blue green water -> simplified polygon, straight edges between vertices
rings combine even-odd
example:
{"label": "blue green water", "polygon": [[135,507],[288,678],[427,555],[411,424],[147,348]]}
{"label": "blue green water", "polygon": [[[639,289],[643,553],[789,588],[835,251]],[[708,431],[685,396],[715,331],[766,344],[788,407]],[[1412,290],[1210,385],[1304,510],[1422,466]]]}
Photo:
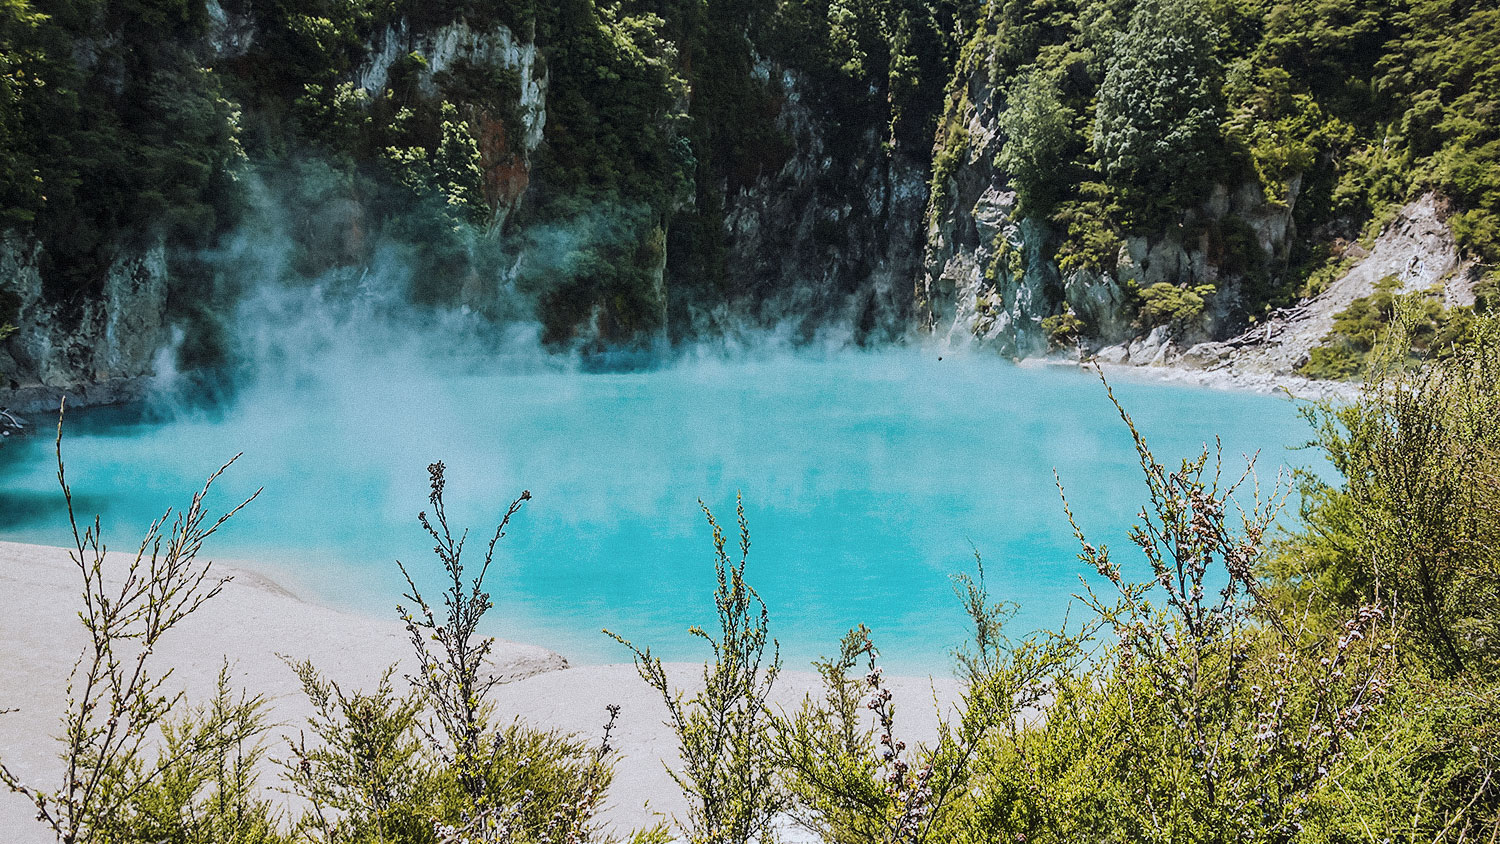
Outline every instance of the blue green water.
{"label": "blue green water", "polygon": [[[830,652],[850,625],[867,623],[892,666],[941,669],[966,628],[949,579],[982,551],[995,593],[1021,605],[1016,631],[1060,623],[1082,571],[1052,476],[1056,468],[1092,540],[1125,548],[1144,490],[1128,435],[1095,376],[1067,369],[1019,367],[985,356],[938,359],[936,352],[901,350],[687,362],[625,375],[543,366],[505,368],[396,364],[393,359],[358,357],[327,367],[264,376],[215,409],[100,410],[70,414],[64,454],[80,510],[100,514],[113,547],[126,548],[162,508],[184,502],[208,472],[240,450],[245,454],[216,488],[221,506],[264,485],[264,493],[209,546],[216,558],[257,560],[302,589],[345,606],[390,613],[400,593],[397,558],[432,572],[429,544],[414,518],[425,505],[427,463],[441,459],[449,466],[449,514],[482,535],[523,487],[534,495],[503,541],[491,584],[497,605],[490,633],[551,646],[577,661],[613,661],[627,655],[597,631],[607,626],[671,658],[700,657],[684,629],[712,621],[712,550],[698,497],[731,525],[736,491],[743,493],[753,539],[748,575],[770,607],[773,630],[791,664]],[[1181,458],[1219,435],[1233,464],[1257,450],[1261,479],[1313,458],[1292,449],[1310,436],[1290,401],[1271,397],[1140,383],[1120,383],[1116,392],[1161,455]],[[61,544],[67,540],[49,437],[39,435],[0,450],[0,539]]]}

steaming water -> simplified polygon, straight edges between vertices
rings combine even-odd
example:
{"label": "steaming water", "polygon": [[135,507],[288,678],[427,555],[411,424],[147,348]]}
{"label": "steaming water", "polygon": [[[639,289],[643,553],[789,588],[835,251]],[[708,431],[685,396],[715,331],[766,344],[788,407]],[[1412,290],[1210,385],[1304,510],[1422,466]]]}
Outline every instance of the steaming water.
{"label": "steaming water", "polygon": [[[431,576],[434,558],[414,516],[425,504],[428,462],[448,463],[450,519],[476,529],[473,553],[507,503],[525,487],[535,496],[501,544],[492,581],[496,635],[548,645],[577,661],[613,661],[627,655],[598,632],[606,626],[671,658],[702,658],[685,628],[713,622],[711,536],[695,501],[701,497],[732,530],[736,490],[743,493],[753,541],[748,574],[769,605],[774,633],[792,665],[831,651],[849,626],[867,623],[893,667],[942,669],[966,628],[949,580],[981,551],[995,594],[1021,604],[1014,631],[1059,624],[1083,573],[1052,477],[1057,469],[1093,543],[1106,542],[1140,571],[1125,535],[1145,492],[1127,432],[1093,376],[1066,370],[1018,367],[987,357],[949,357],[908,349],[827,356],[691,361],[644,373],[593,373],[547,366],[444,368],[356,356],[336,366],[265,376],[219,409],[169,413],[110,410],[71,413],[64,454],[80,511],[101,514],[113,547],[126,548],[161,509],[182,503],[208,472],[238,451],[245,453],[216,489],[220,507],[264,485],[264,493],[211,542],[215,558],[255,560],[299,588],[346,607],[390,613],[400,593],[397,557]],[[1232,464],[1258,449],[1260,478],[1313,458],[1291,450],[1310,434],[1290,402],[1270,397],[1124,382],[1116,390],[1160,455],[1179,459],[1219,434]],[[0,451],[0,538],[67,544],[49,438],[39,435]]]}

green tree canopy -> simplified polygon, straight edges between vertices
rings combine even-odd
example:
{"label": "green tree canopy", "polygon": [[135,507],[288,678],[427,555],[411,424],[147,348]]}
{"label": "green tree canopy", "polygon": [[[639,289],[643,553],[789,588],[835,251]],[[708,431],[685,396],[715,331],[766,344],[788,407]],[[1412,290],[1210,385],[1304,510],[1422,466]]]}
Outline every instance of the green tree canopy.
{"label": "green tree canopy", "polygon": [[1218,37],[1208,6],[1200,0],[1144,0],[1136,9],[1126,30],[1115,40],[1099,95],[1093,140],[1107,179],[1122,191],[1152,203],[1178,204],[1192,197],[1207,180],[1219,137],[1218,78],[1222,72],[1215,54]]}

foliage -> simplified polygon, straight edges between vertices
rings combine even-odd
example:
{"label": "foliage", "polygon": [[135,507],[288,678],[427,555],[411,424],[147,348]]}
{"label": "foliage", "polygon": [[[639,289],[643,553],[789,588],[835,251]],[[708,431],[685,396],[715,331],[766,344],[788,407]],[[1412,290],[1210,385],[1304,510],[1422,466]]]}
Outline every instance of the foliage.
{"label": "foliage", "polygon": [[1373,603],[1355,607],[1334,631],[1310,630],[1280,616],[1263,600],[1256,570],[1284,496],[1279,484],[1264,496],[1256,483],[1250,500],[1231,505],[1253,476],[1253,463],[1234,482],[1221,481],[1221,459],[1206,449],[1173,471],[1158,463],[1127,413],[1115,403],[1135,442],[1150,497],[1130,535],[1150,565],[1153,581],[1133,584],[1105,546],[1092,546],[1068,510],[1085,561],[1114,587],[1108,598],[1087,586],[1083,601],[1112,633],[1116,643],[1104,664],[1110,672],[1094,682],[1104,700],[1103,717],[1121,731],[1110,790],[1135,795],[1112,822],[1127,838],[1181,841],[1290,841],[1301,831],[1304,810],[1327,784],[1349,741],[1361,734],[1391,684],[1391,642],[1382,630],[1387,611]]}
{"label": "foliage", "polygon": [[1220,70],[1216,65],[1216,34],[1208,5],[1198,0],[1142,0],[1133,12],[1129,26],[1111,47],[1108,67],[1099,91],[1093,138],[1107,180],[1140,204],[1161,197],[1178,202],[1193,196],[1208,179],[1218,136],[1219,109],[1217,89]]}
{"label": "foliage", "polygon": [[1493,459],[1500,442],[1490,421],[1499,409],[1493,387],[1500,375],[1495,319],[1487,316],[1476,325],[1474,338],[1438,364],[1415,370],[1390,365],[1401,360],[1399,352],[1391,352],[1369,373],[1360,400],[1345,406],[1321,405],[1307,411],[1319,431],[1319,443],[1345,482],[1342,490],[1309,481],[1318,495],[1304,516],[1312,527],[1304,543],[1317,553],[1304,554],[1285,578],[1342,598],[1383,591],[1397,596],[1406,610],[1400,619],[1409,626],[1427,662],[1443,673],[1456,674],[1495,664],[1499,630],[1493,629],[1500,586],[1494,542],[1500,523],[1496,521]]}
{"label": "foliage", "polygon": [[1077,152],[1078,139],[1072,128],[1077,116],[1058,95],[1061,80],[1057,74],[1034,69],[1020,76],[1017,87],[1010,92],[1010,101],[1000,120],[1000,130],[1005,134],[1006,140],[996,163],[1011,175],[1023,210],[1043,214],[1051,210],[1059,190],[1066,182],[1066,169]]}
{"label": "foliage", "polygon": [[1282,539],[1266,565],[1267,583],[1278,606],[1307,608],[1327,619],[1377,595],[1396,609],[1392,619],[1406,643],[1397,684],[1369,739],[1361,743],[1342,790],[1323,797],[1310,841],[1358,839],[1372,829],[1388,829],[1408,840],[1460,841],[1493,834],[1500,825],[1500,762],[1492,751],[1500,693],[1494,621],[1500,593],[1496,555],[1500,488],[1494,476],[1494,429],[1496,329],[1494,316],[1482,314],[1450,353],[1415,368],[1408,366],[1402,338],[1376,347],[1360,397],[1347,404],[1317,403],[1304,410],[1317,427],[1316,445],[1338,474],[1332,479],[1305,476],[1301,528]]}
{"label": "foliage", "polygon": [[291,758],[283,763],[285,780],[291,792],[306,800],[310,807],[297,826],[298,833],[328,844],[345,841],[421,840],[432,824],[420,810],[429,795],[423,793],[428,775],[415,732],[421,704],[413,695],[398,696],[391,683],[392,669],[384,673],[374,691],[346,694],[337,684],[324,678],[309,661],[292,665],[314,710],[308,724],[319,744],[308,746],[305,736],[290,745]]}
{"label": "foliage", "polygon": [[1354,299],[1347,308],[1335,314],[1333,327],[1319,346],[1311,349],[1308,360],[1297,370],[1302,374],[1316,378],[1347,379],[1362,373],[1377,346],[1384,344],[1395,351],[1393,344],[1400,345],[1402,353],[1416,359],[1449,354],[1471,329],[1474,308],[1470,306],[1444,308],[1440,300],[1440,291],[1419,291],[1400,295],[1400,279],[1393,275],[1377,281],[1371,295]]}
{"label": "foliage", "polygon": [[60,414],[56,448],[58,476],[74,541],[70,555],[83,580],[81,620],[89,640],[72,669],[60,743],[64,771],[60,787],[51,791],[23,782],[1,763],[0,782],[33,803],[38,818],[65,844],[140,835],[149,829],[185,834],[180,824],[198,822],[178,810],[200,803],[205,788],[214,788],[201,822],[211,829],[233,829],[232,818],[248,814],[246,842],[266,823],[263,806],[249,799],[251,764],[244,755],[245,744],[262,731],[258,697],[232,701],[226,674],[221,672],[218,695],[210,707],[180,719],[184,694],[169,692],[172,668],[160,669],[153,653],[163,637],[219,593],[228,579],[211,577],[212,566],[197,559],[204,542],[249,500],[211,521],[203,500],[226,466],[215,472],[169,525],[170,511],[154,522],[122,572],[109,564],[97,516],[91,525],[79,526],[62,459],[62,418]]}
{"label": "foliage", "polygon": [[1064,235],[1055,255],[1060,270],[1064,272],[1079,270],[1108,270],[1113,268],[1123,244],[1118,228],[1112,223],[1121,216],[1121,209],[1112,198],[1108,187],[1101,182],[1087,182],[1079,185],[1077,198],[1061,203],[1051,219],[1064,229]]}
{"label": "foliage", "polygon": [[475,632],[492,603],[483,586],[497,542],[530,493],[524,493],[510,505],[490,541],[478,573],[466,581],[462,555],[467,533],[451,534],[443,499],[445,466],[429,465],[429,503],[433,513],[419,515],[448,581],[441,618],[427,602],[403,564],[414,612],[400,608],[418,665],[408,693],[397,694],[389,668],[372,691],[346,692],[307,662],[292,664],[315,711],[307,723],[317,741],[289,741],[290,757],[282,762],[286,784],[310,806],[294,828],[297,834],[319,842],[533,842],[547,844],[593,840],[600,834],[593,820],[612,779],[613,758],[608,743],[619,709],[612,706],[602,745],[594,746],[575,736],[537,729],[518,722],[497,727],[493,722],[489,693],[501,680],[487,673],[493,641]]}
{"label": "foliage", "polygon": [[1206,305],[1206,300],[1216,292],[1216,286],[1208,284],[1189,287],[1176,285],[1166,282],[1157,282],[1140,289],[1138,295],[1140,302],[1138,318],[1143,328],[1151,328],[1162,325],[1181,325],[1192,321],[1201,315]]}
{"label": "foliage", "polygon": [[[1209,449],[1171,470],[1159,463],[1123,409],[1146,479],[1149,498],[1130,537],[1150,566],[1151,581],[1133,582],[1106,547],[1089,543],[1063,499],[1081,546],[1080,559],[1108,585],[1084,584],[1085,624],[1074,634],[1036,634],[1013,644],[1001,632],[1014,607],[990,602],[982,579],[959,578],[959,592],[974,624],[973,646],[957,653],[964,697],[931,746],[909,747],[896,735],[893,703],[865,629],[850,631],[836,659],[818,663],[825,693],[777,722],[777,756],[793,798],[792,816],[825,841],[1289,841],[1351,806],[1337,796],[1378,776],[1364,751],[1393,739],[1394,717],[1387,719],[1398,638],[1385,608],[1363,601],[1325,628],[1321,616],[1297,613],[1265,596],[1258,565],[1285,493],[1279,485],[1267,495],[1252,485],[1252,467],[1232,482],[1222,481],[1220,462]],[[863,678],[849,676],[864,660],[870,668]],[[1253,496],[1236,508],[1236,492]]]}
{"label": "foliage", "polygon": [[0,172],[0,214],[8,225],[22,224],[37,234],[45,245],[41,266],[47,294],[52,301],[70,301],[77,292],[96,294],[115,249],[164,237],[175,245],[199,247],[237,218],[239,200],[233,177],[242,157],[238,143],[238,109],[224,97],[218,76],[198,62],[189,43],[204,31],[207,16],[201,5],[164,0],[109,4],[95,0],[47,2],[10,2],[0,12],[0,133],[6,141]]}
{"label": "foliage", "polygon": [[[1121,242],[1133,235],[1158,240],[1178,225],[1210,234],[1206,249],[1222,280],[1240,293],[1229,303],[1231,320],[1251,321],[1318,289],[1339,267],[1327,258],[1338,241],[1352,241],[1421,191],[1435,190],[1455,203],[1449,223],[1467,253],[1492,264],[1497,155],[1494,98],[1495,17],[1491,10],[1445,0],[1411,2],[1315,0],[1304,3],[1082,0],[1016,1],[987,5],[956,69],[944,124],[962,125],[993,112],[999,152],[994,165],[1020,198],[1017,214],[1050,223],[1041,248],[1063,271],[1110,272]],[[1289,214],[1295,223],[1285,244],[1269,248],[1243,231],[1245,187],[1257,183],[1268,207]],[[1350,366],[1351,353],[1318,352],[1330,367]],[[998,95],[971,104],[976,85],[990,85]],[[940,134],[934,169],[947,149]],[[947,184],[934,180],[935,199]]]}
{"label": "foliage", "polygon": [[[933,160],[931,180],[929,191],[929,207],[933,222],[937,222],[939,216],[947,211],[946,204],[949,198],[950,184],[955,177],[958,169],[970,153],[968,131],[961,123],[950,120],[944,122],[936,145],[937,152]],[[955,105],[950,110],[950,115],[956,112],[961,113],[963,105]]]}
{"label": "foliage", "polygon": [[710,645],[714,661],[703,664],[703,689],[687,700],[673,687],[661,660],[614,633],[605,632],[631,650],[639,676],[661,695],[669,713],[668,723],[677,735],[684,770],[670,773],[689,800],[689,817],[677,821],[689,840],[706,844],[740,844],[766,839],[785,800],[776,783],[771,752],[772,717],[766,704],[781,667],[779,645],[768,637],[768,613],[763,601],[743,578],[750,542],[742,501],[737,506],[740,554],[737,562],[726,551],[726,537],[706,505],[700,504],[713,532],[717,586],[714,596],[719,625],[718,637],[695,625],[689,632]]}
{"label": "foliage", "polygon": [[1226,97],[1234,106],[1224,128],[1229,143],[1242,145],[1268,200],[1284,203],[1289,199],[1287,183],[1313,169],[1320,151],[1328,146],[1320,134],[1334,130],[1313,95],[1295,92],[1291,74],[1285,67],[1257,67],[1248,57],[1236,63],[1230,70],[1224,87]]}
{"label": "foliage", "polygon": [[479,808],[483,808],[489,785],[485,776],[491,762],[486,757],[500,749],[486,747],[487,694],[500,680],[480,675],[493,646],[493,639],[479,636],[476,631],[485,613],[494,606],[482,583],[493,561],[494,549],[512,518],[530,497],[529,490],[512,502],[490,540],[477,575],[466,584],[462,554],[468,531],[455,538],[449,529],[443,497],[445,466],[440,462],[429,465],[431,520],[425,511],[419,515],[420,524],[435,541],[434,549],[449,580],[444,594],[445,618],[439,619],[404,565],[397,562],[410,590],[404,597],[416,607],[415,613],[398,605],[419,663],[417,674],[410,679],[441,729],[430,731],[429,739],[451,767],[459,784]]}
{"label": "foliage", "polygon": [[233,695],[226,663],[219,676],[215,695],[207,704],[184,713],[179,720],[162,722],[162,757],[168,761],[158,776],[144,784],[132,799],[131,811],[110,817],[89,832],[97,840],[139,842],[178,841],[232,844],[279,844],[285,840],[278,828],[278,813],[260,790],[256,771],[265,753],[257,742],[269,728],[263,713],[265,700],[262,696]]}
{"label": "foliage", "polygon": [[[973,625],[973,643],[955,653],[965,690],[955,718],[942,720],[936,743],[908,748],[896,730],[894,695],[886,686],[867,629],[855,628],[842,640],[839,659],[816,663],[825,687],[823,702],[806,699],[796,713],[776,719],[776,754],[793,799],[792,816],[823,840],[838,842],[918,842],[947,840],[971,808],[977,761],[995,741],[1012,741],[1024,731],[1028,712],[1036,710],[1076,662],[1084,636],[1040,633],[1013,642],[1002,633],[1005,622],[1015,613],[1015,605],[991,601],[984,579],[983,566],[976,553],[977,576],[959,575],[954,584]],[[857,679],[848,675],[864,658],[868,673]],[[859,701],[875,716],[873,724],[861,719]]]}
{"label": "foliage", "polygon": [[38,58],[34,50],[22,46],[36,38],[36,30],[47,20],[46,16],[35,11],[27,0],[8,0],[0,6],[0,42],[11,47],[0,51],[0,148],[8,152],[0,161],[0,218],[7,224],[30,222],[42,201],[43,182],[34,158],[21,152],[26,148],[26,108],[29,101],[39,96],[37,88],[45,82],[35,76],[35,64]]}
{"label": "foliage", "polygon": [[1046,334],[1050,348],[1060,349],[1074,346],[1087,328],[1086,322],[1066,302],[1061,313],[1047,317],[1042,320],[1042,330]]}
{"label": "foliage", "polygon": [[1500,11],[1482,4],[1468,4],[1447,0],[1417,0],[1398,16],[1406,37],[1394,39],[1381,62],[1382,84],[1400,95],[1405,110],[1400,116],[1400,134],[1410,156],[1422,162],[1415,167],[1414,182],[1435,187],[1458,202],[1461,209],[1451,224],[1460,243],[1490,262],[1500,260],[1500,127],[1493,103],[1500,99]]}

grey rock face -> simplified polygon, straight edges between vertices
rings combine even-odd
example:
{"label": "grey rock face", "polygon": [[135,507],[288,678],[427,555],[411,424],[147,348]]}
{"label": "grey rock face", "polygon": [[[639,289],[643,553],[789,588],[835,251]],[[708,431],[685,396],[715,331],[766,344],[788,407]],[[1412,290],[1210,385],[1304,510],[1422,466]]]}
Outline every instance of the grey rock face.
{"label": "grey rock face", "polygon": [[1061,234],[1036,217],[1016,219],[1016,200],[1007,175],[995,164],[1004,142],[998,123],[1005,107],[1005,92],[991,86],[985,62],[968,84],[967,110],[958,120],[966,144],[955,168],[936,189],[928,223],[925,256],[914,296],[918,320],[924,328],[948,343],[978,342],[1010,355],[1023,356],[1045,350],[1041,320],[1069,308],[1090,327],[1086,345],[1094,348],[1139,342],[1154,353],[1127,353],[1132,363],[1156,362],[1164,348],[1133,323],[1129,288],[1165,283],[1181,286],[1215,285],[1218,292],[1207,301],[1202,318],[1175,330],[1177,344],[1221,338],[1235,330],[1243,275],[1219,265],[1210,233],[1239,228],[1257,245],[1267,266],[1283,265],[1295,233],[1291,215],[1300,187],[1300,178],[1287,183],[1281,202],[1268,199],[1258,184],[1216,187],[1200,204],[1163,229],[1132,236],[1121,243],[1115,266],[1108,270],[1074,269],[1064,274],[1051,258]]}
{"label": "grey rock face", "polygon": [[1011,355],[1021,356],[1045,350],[1040,321],[1053,312],[1061,286],[1056,266],[1043,253],[1050,233],[1043,221],[1016,218],[1016,197],[1005,174],[994,165],[1003,142],[996,127],[1004,106],[1003,93],[989,85],[987,70],[971,78],[968,92],[971,105],[962,121],[967,142],[956,168],[934,189],[940,199],[929,210],[924,261],[916,283],[916,307],[919,324],[947,343],[979,342]]}
{"label": "grey rock face", "polygon": [[[902,150],[888,151],[884,137],[872,127],[859,135],[856,145],[835,147],[836,117],[826,112],[810,82],[799,73],[762,60],[755,65],[755,76],[779,94],[780,106],[775,125],[790,142],[790,154],[777,172],[761,173],[752,183],[727,195],[723,227],[728,247],[727,268],[732,308],[744,311],[756,323],[780,324],[797,332],[829,324],[886,335],[904,332],[910,313],[910,282],[920,267],[921,222],[926,202],[925,171],[920,161]],[[724,312],[697,315],[698,330],[722,330],[734,316]]]}
{"label": "grey rock face", "polygon": [[1398,279],[1400,294],[1431,290],[1441,293],[1445,306],[1472,304],[1477,275],[1465,261],[1445,220],[1446,210],[1437,195],[1428,192],[1405,206],[1376,238],[1369,249],[1349,249],[1345,256],[1358,258],[1348,271],[1315,297],[1286,310],[1228,342],[1238,349],[1234,367],[1245,372],[1283,374],[1295,371],[1333,327],[1335,315],[1349,307],[1355,299],[1371,295],[1379,281],[1390,276]]}
{"label": "grey rock face", "polygon": [[156,356],[170,338],[165,316],[168,278],[165,250],[160,243],[142,252],[122,252],[111,264],[100,296],[80,303],[52,303],[45,301],[38,267],[41,246],[31,239],[9,231],[0,237],[0,293],[17,306],[14,335],[0,343],[0,403],[25,411],[38,403],[55,406],[57,394],[68,393],[84,403],[108,403],[134,393],[137,381],[153,373]]}
{"label": "grey rock face", "polygon": [[213,56],[219,59],[231,59],[241,57],[248,52],[254,40],[255,30],[254,23],[248,15],[233,14],[224,9],[219,0],[208,0],[205,7],[209,17],[210,24],[208,36],[208,44]]}
{"label": "grey rock face", "polygon": [[1186,350],[1175,362],[1178,366],[1191,369],[1214,369],[1226,364],[1234,352],[1234,347],[1227,343],[1221,342],[1203,342],[1195,345]]}
{"label": "grey rock face", "polygon": [[534,41],[521,39],[506,26],[499,24],[488,30],[476,30],[460,20],[429,32],[413,33],[405,21],[389,28],[374,39],[366,63],[355,72],[356,84],[374,96],[386,87],[391,68],[397,59],[416,51],[427,61],[427,68],[418,81],[427,95],[435,95],[437,91],[433,77],[461,59],[480,65],[491,65],[515,70],[519,78],[519,97],[517,106],[524,130],[522,146],[528,156],[541,144],[546,118],[546,92],[548,80]]}

